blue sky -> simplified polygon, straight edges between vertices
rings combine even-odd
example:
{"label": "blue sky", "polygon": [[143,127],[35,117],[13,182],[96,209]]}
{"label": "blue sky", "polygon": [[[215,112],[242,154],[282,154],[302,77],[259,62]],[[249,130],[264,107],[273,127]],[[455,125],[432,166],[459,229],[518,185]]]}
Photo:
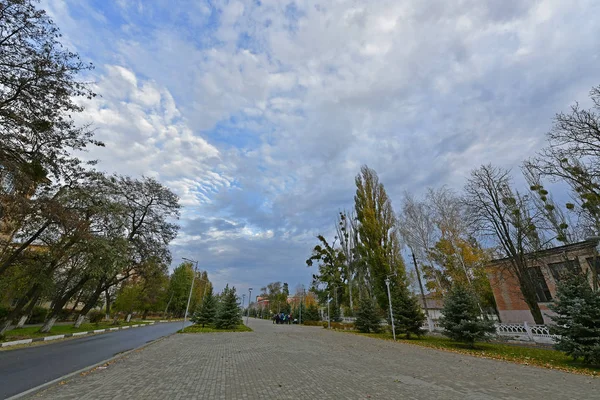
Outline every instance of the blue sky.
{"label": "blue sky", "polygon": [[243,292],[277,280],[308,284],[313,271],[304,265],[318,233],[331,233],[337,211],[352,208],[354,177],[364,163],[378,172],[397,209],[404,190],[420,195],[429,186],[447,185],[460,190],[469,171],[485,162],[515,168],[542,146],[553,115],[578,100],[585,104],[590,87],[600,84],[598,75],[600,26],[598,1],[446,1],[442,0],[384,1],[240,1],[42,0],[42,5],[62,29],[65,44],[97,66],[89,78],[100,97],[83,103],[87,110],[77,119],[93,124],[106,147],[92,150],[86,157],[101,159],[100,168],[121,174],[154,176],[174,190],[183,200],[182,231],[172,246],[175,262],[185,257],[198,259],[219,288],[229,282]]}

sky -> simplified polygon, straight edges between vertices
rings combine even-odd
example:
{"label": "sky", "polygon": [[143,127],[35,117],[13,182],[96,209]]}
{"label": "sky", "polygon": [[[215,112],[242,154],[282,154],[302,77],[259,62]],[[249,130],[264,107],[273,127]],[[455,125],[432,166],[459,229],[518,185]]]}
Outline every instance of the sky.
{"label": "sky", "polygon": [[91,123],[105,148],[90,149],[85,158],[100,160],[98,168],[110,173],[155,177],[179,195],[183,208],[180,234],[171,246],[174,266],[184,257],[197,260],[218,290],[227,283],[245,294],[250,286],[256,290],[272,281],[309,285],[315,269],[305,265],[320,232],[332,238],[337,212],[353,208],[354,179],[364,163],[377,171],[397,210],[405,190],[419,196],[429,187],[447,186],[460,191],[471,169],[487,163],[515,169],[542,147],[554,115],[577,101],[586,106],[590,88],[599,85],[600,23],[600,4],[597,0],[555,0],[533,1],[511,0],[370,0],[293,1],[271,0],[233,1],[179,0],[41,0],[41,5],[61,29],[63,44],[96,66],[86,78],[99,97],[81,102],[87,109],[75,118],[81,123]]}

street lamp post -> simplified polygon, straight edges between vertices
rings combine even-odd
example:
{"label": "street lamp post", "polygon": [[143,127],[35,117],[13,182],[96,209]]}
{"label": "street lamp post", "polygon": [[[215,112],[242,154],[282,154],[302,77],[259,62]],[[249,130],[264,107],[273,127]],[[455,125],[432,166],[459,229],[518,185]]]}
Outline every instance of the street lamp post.
{"label": "street lamp post", "polygon": [[396,341],[396,338],[394,320],[392,306],[390,291],[390,281],[389,277],[390,276],[386,277],[385,282],[387,287],[387,291],[389,303],[389,309],[392,327],[394,341]]}
{"label": "street lamp post", "polygon": [[196,276],[198,264],[198,261],[193,260],[185,258],[182,259],[189,262],[195,264],[195,268],[193,270],[193,276],[191,284],[185,313],[181,332],[183,333],[184,331],[186,321],[192,294],[194,283]]}
{"label": "street lamp post", "polygon": [[331,300],[330,298],[330,294],[328,293],[327,305],[328,323],[328,329],[331,329],[330,320],[330,304]]}
{"label": "street lamp post", "polygon": [[[249,289],[249,296],[248,294],[249,300],[249,304],[250,306],[251,298],[251,291],[254,289],[250,288]],[[246,322],[246,325],[248,325],[249,315],[249,307],[248,305],[248,310]]]}

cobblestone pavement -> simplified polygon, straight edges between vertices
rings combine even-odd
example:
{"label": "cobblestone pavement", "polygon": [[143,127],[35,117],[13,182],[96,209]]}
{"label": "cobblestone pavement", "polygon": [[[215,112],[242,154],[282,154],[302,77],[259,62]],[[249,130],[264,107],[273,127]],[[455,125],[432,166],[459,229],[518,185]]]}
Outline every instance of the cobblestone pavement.
{"label": "cobblestone pavement", "polygon": [[268,321],[250,320],[253,333],[177,334],[129,355],[103,369],[73,379],[38,394],[35,398],[54,399],[337,399],[564,399],[599,399],[600,379],[445,352],[311,327],[288,325],[274,325]]}

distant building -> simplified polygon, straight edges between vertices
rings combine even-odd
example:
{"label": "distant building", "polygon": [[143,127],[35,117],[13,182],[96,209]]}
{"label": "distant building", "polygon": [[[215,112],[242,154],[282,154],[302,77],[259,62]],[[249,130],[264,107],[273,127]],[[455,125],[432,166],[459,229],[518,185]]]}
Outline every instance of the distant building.
{"label": "distant building", "polygon": [[[596,252],[597,240],[589,240],[581,242],[553,248],[525,255],[530,266],[528,271],[534,280],[537,298],[545,323],[552,323],[550,316],[554,314],[549,310],[548,306],[556,296],[557,284],[564,276],[566,272],[589,273],[590,285],[592,285],[593,273],[591,266],[596,265],[596,273],[600,273],[600,258]],[[500,318],[503,323],[521,323],[526,322],[534,324],[534,320],[521,292],[518,281],[511,271],[510,266],[510,257],[491,261],[485,268],[492,287]]]}
{"label": "distant building", "polygon": [[433,293],[425,294],[426,306],[424,305],[422,297],[419,294],[417,297],[420,305],[424,312],[426,307],[430,317],[430,318],[434,320],[438,320],[442,315],[443,304],[443,299],[439,296]]}

